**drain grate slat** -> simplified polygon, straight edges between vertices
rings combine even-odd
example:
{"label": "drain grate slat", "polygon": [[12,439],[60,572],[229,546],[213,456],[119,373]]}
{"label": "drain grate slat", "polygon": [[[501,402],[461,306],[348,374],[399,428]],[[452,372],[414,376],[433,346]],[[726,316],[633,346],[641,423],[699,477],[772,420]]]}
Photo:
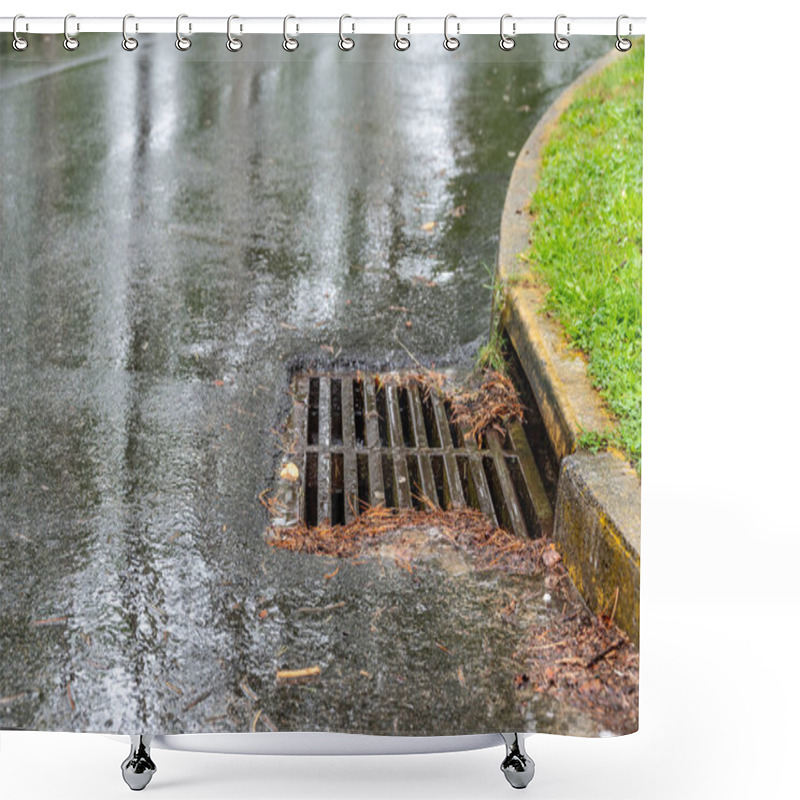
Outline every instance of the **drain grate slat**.
{"label": "drain grate slat", "polygon": [[478,502],[478,506],[485,516],[490,519],[493,524],[498,525],[498,520],[494,508],[488,483],[483,469],[482,458],[476,447],[468,456],[468,463],[474,488]]}
{"label": "drain grate slat", "polygon": [[317,432],[316,443],[320,449],[327,449],[330,445],[331,417],[331,382],[328,377],[322,376],[318,380]]}
{"label": "drain grate slat", "polygon": [[482,463],[482,454],[475,441],[467,436],[467,431],[462,428],[458,428],[459,440],[462,444],[461,449],[466,451],[471,478],[472,487],[477,498],[477,506],[495,525],[500,524],[494,509],[491,494]]}
{"label": "drain grate slat", "polygon": [[435,501],[436,495],[436,486],[430,458],[425,448],[429,447],[428,437],[425,425],[422,402],[419,393],[419,388],[417,384],[412,384],[408,387],[409,407],[412,428],[419,451],[419,468],[421,483],[420,487],[425,497]]}
{"label": "drain grate slat", "polygon": [[445,474],[449,496],[452,507],[459,508],[466,504],[456,461],[447,413],[443,402],[438,395],[431,393],[430,400],[438,437],[443,446]]}
{"label": "drain grate slat", "polygon": [[399,397],[397,387],[393,385],[387,385],[385,388],[385,394],[387,409],[387,418],[389,433],[389,438],[388,445],[395,449],[403,448],[405,443]]}
{"label": "drain grate slat", "polygon": [[454,421],[445,397],[422,386],[417,379],[395,375],[375,376],[304,373],[294,377],[291,421],[295,435],[295,457],[302,480],[283,489],[287,514],[275,524],[291,524],[299,520],[310,526],[350,524],[367,505],[415,509],[472,507],[478,509],[492,522],[522,537],[548,534],[552,529],[552,512],[521,423],[510,423],[505,441],[497,432],[489,432],[480,448]]}
{"label": "drain grate slat", "polygon": [[498,433],[492,430],[488,432],[486,437],[490,452],[492,453],[495,470],[505,504],[507,518],[506,524],[511,527],[512,531],[520,536],[525,536],[527,529],[522,511],[513,480],[509,472],[505,457],[507,452],[503,446]]}
{"label": "drain grate slat", "polygon": [[508,425],[508,433],[514,444],[514,450],[518,457],[517,462],[525,485],[532,504],[540,531],[540,535],[549,536],[553,533],[554,515],[540,474],[536,466],[522,423],[514,421]]}
{"label": "drain grate slat", "polygon": [[330,391],[330,378],[326,376],[320,376],[318,380],[317,427],[316,443],[318,447],[317,488],[317,525],[329,525],[331,521],[331,505],[330,501],[331,487],[331,455],[329,451],[330,443],[331,414]]}
{"label": "drain grate slat", "polygon": [[363,381],[365,412],[366,446],[370,448],[368,456],[369,490],[370,504],[375,506],[384,504],[385,500],[383,474],[380,450],[380,439],[379,424],[374,381]]}
{"label": "drain grate slat", "polygon": [[[307,441],[308,404],[309,396],[309,379],[304,376],[299,376],[294,385],[292,416],[292,422],[298,441]],[[286,505],[287,512],[286,521],[291,525],[304,519],[306,481],[300,481],[296,484],[290,484]],[[307,454],[297,467],[305,475]]]}
{"label": "drain grate slat", "polygon": [[398,452],[393,456],[394,470],[394,495],[397,508],[411,508],[413,504],[411,494],[411,488],[406,457],[402,452]]}
{"label": "drain grate slat", "polygon": [[330,466],[331,460],[331,454],[327,451],[322,451],[317,453],[317,509],[316,515],[317,525],[329,525],[331,521],[330,502],[331,474]]}
{"label": "drain grate slat", "polygon": [[341,380],[342,433],[343,463],[343,476],[345,507],[345,520],[349,524],[359,512],[358,476],[357,471],[355,421],[354,386],[352,380]]}

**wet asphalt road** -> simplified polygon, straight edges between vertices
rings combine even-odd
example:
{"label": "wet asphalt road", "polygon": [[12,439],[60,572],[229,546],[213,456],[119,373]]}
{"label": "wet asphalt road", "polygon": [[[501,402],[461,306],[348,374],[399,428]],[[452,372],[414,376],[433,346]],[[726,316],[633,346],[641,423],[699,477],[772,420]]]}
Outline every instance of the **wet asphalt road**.
{"label": "wet asphalt road", "polygon": [[[437,37],[415,39],[410,53],[395,53],[387,37],[360,37],[353,53],[341,54],[332,38],[308,37],[291,57],[274,37],[248,40],[241,54],[227,54],[218,37],[197,36],[190,52],[178,54],[170,37],[153,37],[132,54],[122,52],[117,36],[86,35],[75,54],[35,37],[25,55],[0,42],[0,247],[0,727],[121,732],[247,731],[260,708],[259,730],[334,730],[371,733],[449,734],[504,730],[591,730],[588,722],[547,700],[524,711],[514,698],[512,653],[521,631],[498,621],[504,590],[531,600],[519,623],[541,621],[540,588],[523,579],[477,573],[433,553],[412,578],[389,559],[344,564],[334,580],[332,560],[274,551],[262,541],[265,516],[256,496],[272,481],[276,436],[288,411],[288,372],[299,363],[402,367],[412,353],[424,363],[468,365],[488,329],[489,283],[505,190],[516,154],[543,110],[573,78],[611,46],[610,40],[580,39],[559,55],[545,36],[502,54],[494,37],[469,38],[455,54],[446,53]],[[320,664],[323,678],[309,686],[278,686],[275,670]],[[336,605],[330,612],[297,610]]]}

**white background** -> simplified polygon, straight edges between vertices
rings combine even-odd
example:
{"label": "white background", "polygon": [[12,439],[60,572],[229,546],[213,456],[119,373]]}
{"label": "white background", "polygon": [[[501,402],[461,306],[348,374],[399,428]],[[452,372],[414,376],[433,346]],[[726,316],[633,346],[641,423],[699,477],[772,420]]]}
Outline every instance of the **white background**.
{"label": "white background", "polygon": [[[641,731],[618,740],[584,740],[543,736],[528,740],[538,771],[527,795],[539,798],[796,798],[800,676],[795,643],[800,629],[800,516],[798,512],[798,289],[798,163],[794,117],[797,88],[794,50],[800,28],[796,4],[751,3],[745,15],[738,4],[636,1],[547,3],[413,0],[397,4],[347,0],[347,7],[300,0],[279,4],[238,0],[235,8],[219,1],[84,0],[79,3],[21,0],[3,13],[42,15],[135,13],[139,15],[340,15],[501,15],[642,15],[648,17],[645,101],[645,377],[641,679]],[[460,798],[509,797],[511,792],[499,772],[500,748],[476,753],[399,757],[299,758],[213,756],[157,752],[158,773],[146,793],[154,798]],[[127,747],[100,736],[3,732],[0,753],[1,798],[109,798],[130,796],[118,772]]]}

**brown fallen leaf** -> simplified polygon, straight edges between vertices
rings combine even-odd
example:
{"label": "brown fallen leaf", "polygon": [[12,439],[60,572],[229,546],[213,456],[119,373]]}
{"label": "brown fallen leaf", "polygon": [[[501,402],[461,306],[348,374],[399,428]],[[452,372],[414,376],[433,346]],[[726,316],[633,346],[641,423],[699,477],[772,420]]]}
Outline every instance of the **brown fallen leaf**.
{"label": "brown fallen leaf", "polygon": [[321,673],[321,668],[315,665],[315,666],[294,670],[277,670],[277,679],[280,681],[287,681],[300,680],[318,677]]}
{"label": "brown fallen leaf", "polygon": [[337,566],[335,570],[333,572],[326,574],[323,576],[325,580],[329,580],[336,576],[340,570],[340,566]]}
{"label": "brown fallen leaf", "polygon": [[551,568],[561,561],[561,556],[551,545],[542,553],[542,560],[547,568]]}
{"label": "brown fallen leaf", "polygon": [[457,218],[463,217],[466,213],[468,207],[464,204],[463,204],[456,207],[450,212],[450,216]]}
{"label": "brown fallen leaf", "polygon": [[457,670],[457,675],[459,682],[460,683],[462,687],[466,688],[466,682],[465,677],[463,671],[461,667],[460,666]]}
{"label": "brown fallen leaf", "polygon": [[201,703],[207,699],[211,696],[213,690],[210,689],[202,694],[196,697],[184,706],[182,710],[185,712],[187,712]]}
{"label": "brown fallen leaf", "polygon": [[221,387],[225,385],[224,382],[224,380],[215,380],[213,383],[213,385],[217,387]]}
{"label": "brown fallen leaf", "polygon": [[416,282],[421,283],[427,287],[432,288],[437,286],[436,282],[424,276],[419,275],[415,275],[412,279]]}
{"label": "brown fallen leaf", "polygon": [[4,697],[0,697],[0,706],[9,705],[25,697],[27,693],[23,692],[17,694]]}
{"label": "brown fallen leaf", "polygon": [[432,232],[435,228],[437,224],[436,221],[430,221],[423,224],[420,229],[425,232]]}
{"label": "brown fallen leaf", "polygon": [[263,609],[259,611],[258,617],[261,619],[265,619],[268,615],[268,611],[267,609]]}
{"label": "brown fallen leaf", "polygon": [[595,678],[581,684],[578,689],[581,694],[588,695],[599,693],[603,688],[603,684],[599,680]]}
{"label": "brown fallen leaf", "polygon": [[280,472],[280,479],[295,482],[299,479],[299,468],[292,462],[287,462],[282,468]]}
{"label": "brown fallen leaf", "polygon": [[517,603],[515,599],[512,599],[500,612],[501,619],[503,622],[510,623],[513,619],[516,612]]}
{"label": "brown fallen leaf", "polygon": [[256,726],[260,717],[262,713],[262,709],[258,709],[255,714],[251,724],[251,732],[256,732]]}

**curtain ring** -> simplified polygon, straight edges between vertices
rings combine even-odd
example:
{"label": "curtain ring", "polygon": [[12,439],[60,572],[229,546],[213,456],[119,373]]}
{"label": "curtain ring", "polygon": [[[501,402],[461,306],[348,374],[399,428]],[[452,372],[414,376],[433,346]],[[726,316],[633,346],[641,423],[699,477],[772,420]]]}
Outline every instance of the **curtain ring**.
{"label": "curtain ring", "polygon": [[[623,19],[628,19],[627,15],[621,15],[617,18],[616,29],[616,34],[617,40],[615,44],[616,49],[621,52],[626,52],[631,49],[632,43],[630,39],[622,38],[620,34],[620,24]],[[631,27],[629,23],[629,35],[630,33]]]}
{"label": "curtain ring", "polygon": [[[399,21],[402,19],[407,19],[406,15],[402,14],[395,17],[395,37],[394,46],[397,51],[405,51],[409,49],[411,44],[409,39],[405,37],[400,37],[399,32]],[[408,33],[410,33],[410,24],[407,23]]]}
{"label": "curtain ring", "polygon": [[[444,20],[444,40],[443,44],[444,48],[451,52],[457,50],[460,45],[460,40],[455,36],[450,36],[448,32],[449,19],[457,19],[456,14],[447,14]],[[460,33],[460,23],[456,22],[456,34]]]}
{"label": "curtain ring", "polygon": [[176,19],[176,38],[175,47],[181,51],[185,51],[189,49],[192,43],[190,39],[181,34],[180,27],[181,20],[188,18],[188,14],[179,14]]}
{"label": "curtain ring", "polygon": [[505,14],[501,16],[500,23],[500,38],[499,45],[502,50],[509,51],[513,49],[516,43],[513,36],[516,32],[516,24],[512,22],[512,36],[508,36],[504,31],[504,24],[506,19],[512,19],[512,14]]}
{"label": "curtain ring", "polygon": [[299,40],[288,35],[288,24],[289,20],[297,19],[292,15],[288,15],[284,18],[283,31],[283,35],[284,39],[282,45],[283,49],[288,52],[293,52],[299,48]]}
{"label": "curtain ring", "polygon": [[[561,52],[565,51],[570,47],[570,42],[568,38],[560,36],[558,30],[558,26],[559,20],[567,18],[567,15],[560,14],[555,17],[554,30],[555,39],[554,42],[554,48]],[[567,35],[570,31],[570,23],[567,23]]]}
{"label": "curtain ring", "polygon": [[[77,38],[71,36],[68,31],[68,24],[70,19],[76,18],[76,14],[66,14],[64,21],[64,38],[63,47],[69,51],[75,51],[79,46],[79,42]],[[80,29],[76,22],[76,31]]]}
{"label": "curtain ring", "polygon": [[[343,31],[343,24],[345,19],[353,19],[349,14],[345,14],[340,17],[339,24],[339,41],[338,46],[343,51],[349,51],[353,49],[355,45],[354,39],[344,36]],[[354,31],[354,24],[353,29]]]}
{"label": "curtain ring", "polygon": [[233,36],[231,30],[231,22],[235,19],[239,19],[238,15],[232,15],[228,17],[227,28],[227,38],[226,47],[231,52],[237,52],[243,48],[243,41]]}
{"label": "curtain ring", "polygon": [[17,23],[19,19],[25,19],[24,15],[19,14],[13,17],[12,31],[13,35],[12,46],[16,51],[21,52],[27,49],[29,43],[27,39],[20,37],[17,31]]}
{"label": "curtain ring", "polygon": [[134,15],[130,14],[126,14],[123,18],[122,25],[122,40],[121,45],[124,50],[131,52],[137,49],[139,43],[137,39],[127,35],[127,21],[134,18]]}

